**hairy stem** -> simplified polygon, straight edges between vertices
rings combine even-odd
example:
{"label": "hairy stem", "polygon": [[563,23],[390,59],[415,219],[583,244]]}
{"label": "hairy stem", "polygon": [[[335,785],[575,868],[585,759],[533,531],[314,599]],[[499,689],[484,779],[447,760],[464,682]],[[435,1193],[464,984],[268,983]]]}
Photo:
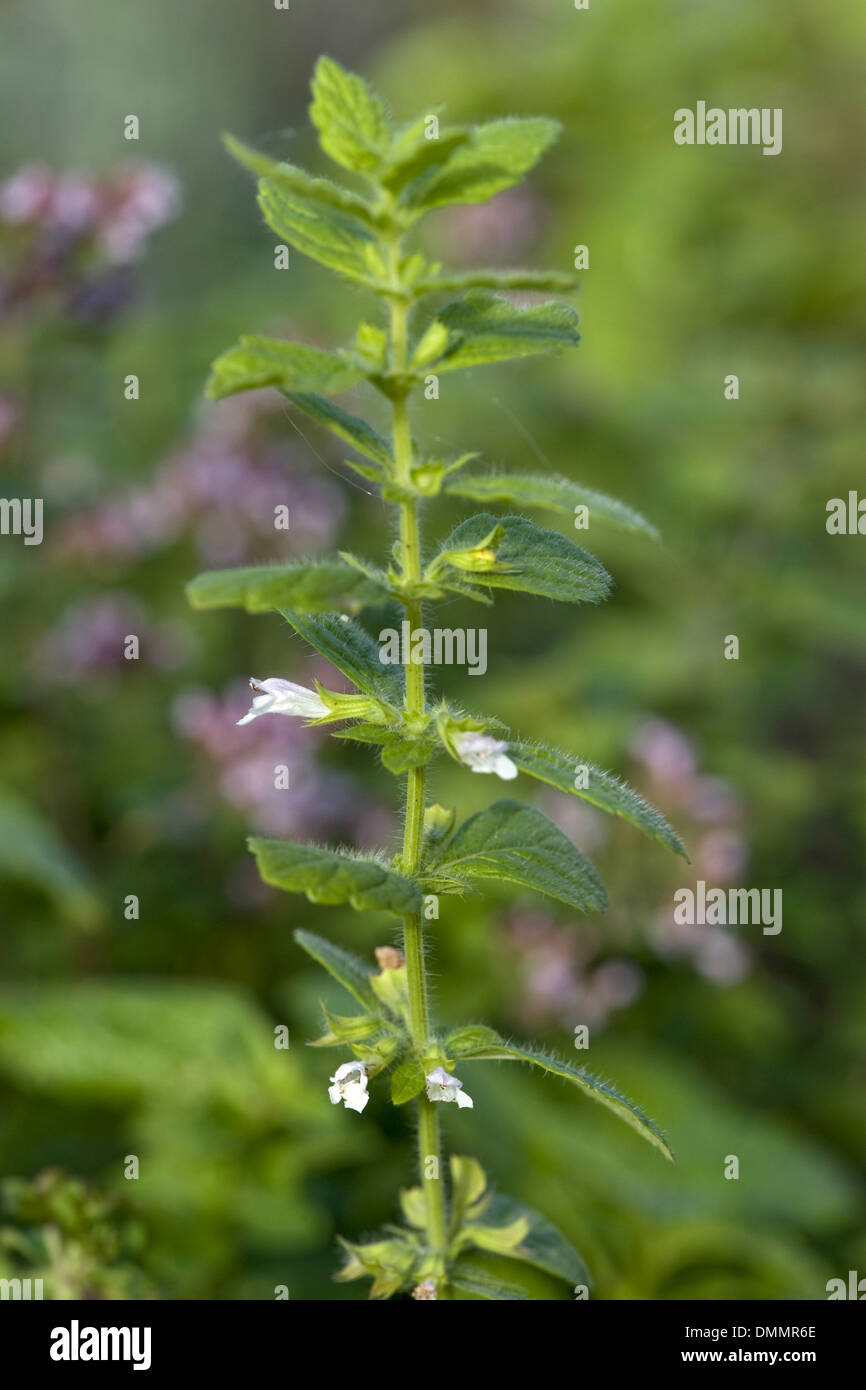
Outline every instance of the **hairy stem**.
{"label": "hairy stem", "polygon": [[[441,1258],[445,1256],[446,1224],[440,1148],[438,1111],[423,1092],[419,1099],[419,1161],[421,1182],[425,1197],[429,1250]],[[429,1015],[421,915],[416,914],[405,917],[403,935],[408,981],[411,1037],[420,1061],[424,1056],[429,1042]],[[402,861],[406,873],[414,873],[419,865],[425,801],[425,768],[409,769],[404,827]],[[416,582],[421,579],[421,556],[418,517],[414,500],[400,503],[400,533],[402,570],[407,581]],[[393,401],[393,447],[397,481],[407,484],[411,482],[412,446],[405,396],[400,396]],[[395,297],[390,302],[391,367],[394,373],[404,373],[407,364],[408,312],[405,301]],[[411,716],[422,716],[425,710],[424,667],[410,662],[405,669],[405,710]],[[418,600],[406,600],[406,610],[411,632],[422,623],[421,605]],[[391,246],[391,267],[394,280],[399,272],[400,242]],[[441,1298],[444,1292],[440,1279],[438,1291]]]}

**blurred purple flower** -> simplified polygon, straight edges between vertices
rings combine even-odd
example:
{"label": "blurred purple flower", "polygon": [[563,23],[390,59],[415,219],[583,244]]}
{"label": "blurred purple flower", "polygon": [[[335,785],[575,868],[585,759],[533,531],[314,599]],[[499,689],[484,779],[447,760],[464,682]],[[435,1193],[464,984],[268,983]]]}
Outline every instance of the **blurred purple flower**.
{"label": "blurred purple flower", "polygon": [[711,883],[735,883],[748,862],[749,856],[748,846],[743,838],[734,828],[719,828],[708,833],[699,841],[694,854],[696,876],[702,878]]}
{"label": "blurred purple flower", "polygon": [[181,200],[181,191],[178,179],[156,164],[141,164],[121,173],[105,190],[104,207],[97,242],[98,246],[110,263],[123,265],[140,257],[151,233],[177,215]]}
{"label": "blurred purple flower", "polygon": [[[290,444],[274,444],[261,425],[273,406],[266,393],[256,393],[256,401],[224,401],[206,409],[190,446],[157,469],[148,482],[71,519],[56,529],[58,557],[126,559],[165,548],[190,529],[199,556],[207,567],[225,567],[248,560],[260,562],[324,548],[332,543],[344,519],[346,504],[343,494],[328,479],[311,471],[299,450]],[[275,529],[275,508],[288,507],[289,530]]]}
{"label": "blurred purple flower", "polygon": [[641,722],[635,731],[630,742],[630,751],[656,781],[675,787],[690,783],[695,774],[697,761],[695,749],[685,734],[668,722],[657,718],[650,718]]}
{"label": "blurred purple flower", "polygon": [[623,959],[607,959],[594,966],[594,959],[601,949],[601,942],[592,932],[576,934],[572,925],[559,927],[545,914],[537,912],[517,912],[509,920],[509,934],[520,963],[523,991],[515,1009],[524,1027],[538,1027],[554,1022],[571,1031],[579,1024],[597,1028],[604,1027],[613,1012],[627,1008],[642,992],[644,985],[643,972],[634,961]]}
{"label": "blurred purple flower", "polygon": [[741,805],[740,798],[730,783],[719,777],[699,776],[694,779],[690,789],[687,810],[699,821],[710,823],[722,823],[738,819],[741,813]]}
{"label": "blurred purple flower", "polygon": [[657,955],[664,959],[686,958],[691,960],[697,972],[713,983],[722,986],[729,986],[737,983],[750,972],[752,961],[751,951],[729,929],[706,924],[699,926],[679,924],[673,920],[673,908],[662,908],[657,915],[650,932],[650,941]]}
{"label": "blurred purple flower", "polygon": [[178,213],[181,187],[174,176],[156,164],[144,163],[125,167],[105,178],[69,171],[58,174],[39,165],[26,165],[0,185],[0,234],[3,238],[6,267],[0,299],[0,310],[7,312],[50,296],[77,321],[97,325],[108,322],[122,310],[133,296],[134,283],[128,268],[140,258],[152,233]]}
{"label": "blurred purple flower", "polygon": [[18,419],[18,411],[12,399],[8,396],[0,395],[0,446],[11,436]]}
{"label": "blurred purple flower", "polygon": [[96,224],[100,214],[101,202],[99,191],[94,182],[77,173],[63,173],[56,179],[43,215],[47,225],[76,236],[80,236]]}
{"label": "blurred purple flower", "polygon": [[131,664],[124,653],[126,637],[136,635],[139,643],[139,662],[162,669],[173,669],[182,663],[186,655],[185,629],[171,623],[152,623],[140,601],[125,593],[115,593],[78,601],[65,610],[57,624],[41,638],[33,660],[33,671],[36,679],[62,684],[74,683],[81,675],[102,672],[119,672]]}
{"label": "blurred purple flower", "polygon": [[640,968],[634,961],[622,959],[612,959],[604,962],[595,971],[592,978],[593,989],[601,1005],[606,1006],[609,1011],[625,1009],[642,993],[644,985],[644,976]]}
{"label": "blurred purple flower", "polygon": [[53,188],[53,176],[51,171],[43,166],[33,164],[24,166],[0,185],[0,221],[15,226],[38,220],[49,210]]}
{"label": "blurred purple flower", "polygon": [[[631,751],[657,785],[653,795],[663,812],[672,812],[678,828],[690,847],[695,878],[714,885],[736,883],[749,860],[749,847],[741,829],[742,802],[734,787],[726,779],[699,773],[696,748],[680,729],[662,719],[648,718],[640,723],[631,740]],[[752,960],[751,951],[725,929],[713,926],[685,926],[673,922],[673,904],[665,903],[658,911],[649,933],[649,945],[660,956],[689,958],[698,972],[717,985],[734,984],[749,972]],[[713,827],[698,834],[697,843],[683,820],[690,815],[700,825]]]}

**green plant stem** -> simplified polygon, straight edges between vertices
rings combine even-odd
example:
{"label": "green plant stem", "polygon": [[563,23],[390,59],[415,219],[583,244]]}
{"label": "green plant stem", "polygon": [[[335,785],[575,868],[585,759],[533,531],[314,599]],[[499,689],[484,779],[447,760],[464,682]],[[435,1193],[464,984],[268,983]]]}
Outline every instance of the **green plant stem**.
{"label": "green plant stem", "polygon": [[[419,1162],[421,1183],[425,1196],[428,1244],[432,1254],[444,1262],[446,1223],[438,1112],[423,1092],[419,1098]],[[404,919],[403,937],[408,979],[410,1033],[420,1061],[429,1045],[429,1015],[421,914],[413,914]],[[417,870],[420,859],[425,799],[425,768],[409,769],[404,827],[402,865],[409,875]],[[421,577],[421,553],[418,519],[414,500],[400,503],[401,564],[405,579],[416,583]],[[396,480],[405,484],[411,483],[412,445],[405,395],[393,400],[393,440]],[[407,364],[408,312],[405,300],[395,296],[390,302],[390,328],[392,371],[404,373]],[[423,716],[425,710],[424,667],[410,662],[405,669],[405,708],[408,716]],[[407,600],[405,605],[411,632],[422,624],[421,603],[417,600]],[[399,241],[390,246],[392,278],[397,279],[400,255]],[[439,1297],[445,1297],[444,1280],[436,1280]]]}

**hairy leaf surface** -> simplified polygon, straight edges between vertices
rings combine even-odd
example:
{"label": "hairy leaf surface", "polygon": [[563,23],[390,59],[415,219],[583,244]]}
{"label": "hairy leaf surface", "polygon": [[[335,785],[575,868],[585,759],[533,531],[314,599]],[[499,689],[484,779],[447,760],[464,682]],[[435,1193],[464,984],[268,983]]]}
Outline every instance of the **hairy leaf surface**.
{"label": "hairy leaf surface", "polygon": [[522,1202],[503,1194],[495,1194],[485,1210],[483,1220],[485,1226],[506,1227],[523,1217],[529,1229],[518,1245],[510,1249],[503,1249],[501,1253],[542,1270],[567,1282],[571,1285],[592,1283],[586,1265],[580,1254],[555,1226],[533,1208]]}
{"label": "hairy leaf surface", "polygon": [[577,482],[553,475],[520,473],[482,475],[463,472],[445,480],[444,490],[452,494],[481,502],[499,501],[546,509],[574,519],[576,506],[588,507],[590,528],[595,520],[630,531],[643,533],[655,539],[659,537],[658,531],[641,515],[618,500],[588,488]]}
{"label": "hairy leaf surface", "polygon": [[[508,754],[521,770],[565,793],[576,796],[605,811],[628,821],[649,836],[663,842],[687,860],[688,856],[680,838],[659,812],[623,781],[595,765],[538,744],[517,742],[509,743]],[[586,771],[587,787],[582,786],[583,776],[577,777],[578,769]]]}
{"label": "hairy leaf surface", "polygon": [[361,220],[337,208],[291,192],[283,185],[264,179],[259,184],[258,203],[267,224],[279,238],[310,258],[360,284],[368,284],[371,279],[371,268],[366,252],[376,246],[374,235]]}
{"label": "hairy leaf surface", "polygon": [[331,613],[316,617],[285,609],[283,615],[296,632],[324,656],[361,690],[368,694],[390,700],[402,698],[402,682],[397,668],[383,664],[379,658],[380,650],[375,641],[356,623],[343,614]]}
{"label": "hairy leaf surface", "polygon": [[372,210],[366,200],[359,195],[326,178],[316,177],[288,162],[275,160],[243,143],[230,135],[223,135],[224,146],[235,159],[259,178],[264,178],[279,188],[314,202],[318,202],[354,215],[365,221],[372,221]]}
{"label": "hairy leaf surface", "polygon": [[[495,1043],[489,1040],[470,1050],[463,1048],[460,1053],[462,1060],[519,1060],[538,1067],[573,1084],[593,1099],[610,1109],[668,1158],[673,1160],[674,1155],[663,1133],[638,1107],[609,1083],[564,1059],[530,1044],[517,1044],[500,1039]],[[445,1048],[449,1049],[450,1039],[445,1038]]]}
{"label": "hairy leaf surface", "polygon": [[468,1300],[503,1301],[529,1301],[529,1296],[525,1290],[499,1279],[469,1258],[462,1256],[455,1264],[451,1282],[456,1292]]}
{"label": "hairy leaf surface", "polygon": [[574,289],[577,283],[573,276],[553,271],[513,270],[491,270],[447,272],[420,279],[413,288],[415,296],[436,292],[478,289],[549,292],[564,293]]}
{"label": "hairy leaf surface", "polygon": [[323,56],[317,62],[312,83],[313,101],[310,107],[310,116],[319,133],[321,147],[335,162],[352,171],[367,174],[374,173],[385,158],[392,139],[384,104],[361,77],[344,69],[334,60]]}
{"label": "hairy leaf surface", "polygon": [[387,911],[401,916],[420,910],[422,903],[421,893],[416,884],[391,870],[376,859],[357,857],[326,848],[255,837],[247,842],[256,859],[260,875],[268,885],[292,892],[304,892],[311,902],[329,905],[348,903],[357,911]]}
{"label": "hairy leaf surface", "polygon": [[470,571],[459,568],[458,584],[521,591],[565,602],[599,603],[607,597],[612,581],[607,571],[598,559],[558,532],[537,526],[525,518],[514,516],[498,518],[489,514],[479,514],[461,523],[441,546],[442,552],[471,550],[481,545],[498,525],[504,529],[505,535],[495,548],[495,565],[489,569]]}
{"label": "hairy leaf surface", "polygon": [[539,354],[555,354],[579,342],[576,311],[563,303],[552,301],[522,309],[508,299],[477,288],[440,310],[438,317],[448,328],[453,345],[435,365],[438,373]]}
{"label": "hairy leaf surface", "polygon": [[393,193],[397,193],[413,180],[425,175],[431,180],[457,149],[467,144],[471,138],[471,129],[463,126],[440,126],[436,138],[427,138],[429,115],[425,114],[403,129],[394,139],[385,165],[380,174],[380,182]]}
{"label": "hairy leaf surface", "polygon": [[334,403],[314,393],[284,392],[288,399],[300,409],[353,447],[359,452],[379,465],[386,473],[393,467],[391,448],[387,440],[361,418],[349,413]]}
{"label": "hairy leaf surface", "polygon": [[391,1075],[391,1099],[393,1104],[399,1106],[413,1099],[423,1090],[425,1083],[425,1076],[422,1066],[414,1059],[410,1059],[396,1066]]}
{"label": "hairy leaf surface", "polygon": [[500,800],[472,816],[460,826],[444,853],[430,869],[431,874],[463,880],[490,879],[511,881],[557,899],[580,911],[603,910],[607,905],[607,895],[595,868],[560,830],[540,810],[511,800]]}
{"label": "hairy leaf surface", "polygon": [[428,171],[408,184],[401,195],[401,205],[414,215],[448,204],[475,203],[486,201],[498,193],[517,184],[538,161],[557,137],[561,128],[558,122],[544,118],[508,118],[482,124],[474,128],[470,141],[453,152],[443,166]]}
{"label": "hairy leaf surface", "polygon": [[359,368],[338,355],[294,342],[244,334],[235,346],[228,349],[213,362],[211,375],[206,387],[206,394],[212,399],[218,400],[235,393],[273,385],[284,391],[309,391],[337,394],[354,386],[364,378]]}
{"label": "hairy leaf surface", "polygon": [[366,604],[381,602],[385,591],[352,566],[336,561],[318,563],[244,567],[229,570],[204,572],[189,583],[186,592],[192,606],[199,609],[241,607],[252,614],[289,608],[299,613],[315,613],[340,611],[357,612]]}

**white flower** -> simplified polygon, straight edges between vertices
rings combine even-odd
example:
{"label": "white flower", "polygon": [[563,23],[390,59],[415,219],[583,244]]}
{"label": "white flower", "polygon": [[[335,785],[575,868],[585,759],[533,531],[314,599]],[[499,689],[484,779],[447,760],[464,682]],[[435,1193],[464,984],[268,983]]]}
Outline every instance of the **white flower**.
{"label": "white flower", "polygon": [[426,1076],[426,1093],[429,1101],[456,1102],[459,1108],[473,1108],[473,1101],[462,1089],[463,1083],[457,1078],[449,1075],[441,1065],[431,1073]]}
{"label": "white flower", "polygon": [[314,691],[279,678],[269,678],[263,681],[250,679],[250,687],[255,693],[250,711],[237,724],[244,725],[264,714],[274,713],[313,719],[324,717],[329,712],[324,703]]}
{"label": "white flower", "polygon": [[512,780],[518,776],[518,768],[507,755],[508,744],[478,732],[465,732],[457,735],[454,741],[460,760],[474,772],[498,775],[501,780]]}
{"label": "white flower", "polygon": [[367,1091],[368,1082],[365,1063],[359,1061],[343,1063],[331,1078],[331,1085],[328,1092],[332,1104],[338,1104],[343,1101],[346,1108],[361,1113],[367,1105],[369,1098]]}

